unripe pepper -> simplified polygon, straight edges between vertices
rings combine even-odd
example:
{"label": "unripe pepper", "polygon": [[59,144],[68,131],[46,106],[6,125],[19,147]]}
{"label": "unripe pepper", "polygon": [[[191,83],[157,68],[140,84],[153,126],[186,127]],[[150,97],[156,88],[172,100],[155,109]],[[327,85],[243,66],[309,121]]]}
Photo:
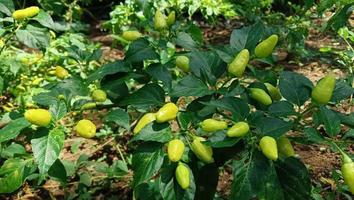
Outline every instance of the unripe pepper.
{"label": "unripe pepper", "polygon": [[261,149],[261,150],[265,156],[269,159],[274,161],[277,160],[278,156],[277,144],[275,139],[269,136],[265,136],[263,137],[262,137],[259,144]]}
{"label": "unripe pepper", "polygon": [[133,31],[124,31],[122,34],[122,38],[128,41],[134,41],[141,37],[142,35],[139,31],[135,31],[131,30]]}
{"label": "unripe pepper", "polygon": [[330,100],[332,96],[335,86],[336,81],[334,75],[332,74],[328,74],[330,75],[327,75],[319,81],[318,82],[314,89],[312,91],[312,100],[320,104],[327,104]]}
{"label": "unripe pepper", "polygon": [[191,145],[191,149],[198,158],[199,159],[204,162],[209,164],[214,162],[213,156],[213,152],[212,147],[206,145],[201,142],[206,140],[204,139],[206,138],[199,137],[195,137]]}
{"label": "unripe pepper", "polygon": [[276,101],[279,101],[282,97],[278,88],[269,83],[264,83],[272,99]]}
{"label": "unripe pepper", "polygon": [[19,21],[24,19],[27,18],[27,14],[25,10],[23,9],[19,9],[21,10],[15,10],[12,14],[12,16],[14,19]]}
{"label": "unripe pepper", "polygon": [[271,55],[272,52],[278,41],[278,36],[274,34],[264,40],[256,46],[255,51],[255,53],[256,57],[260,58],[264,58],[270,55]]}
{"label": "unripe pepper", "polygon": [[49,124],[51,120],[51,114],[48,110],[42,109],[28,109],[24,114],[25,119],[31,123],[41,127],[45,127],[45,126],[49,125]]}
{"label": "unripe pepper", "polygon": [[170,26],[174,24],[175,22],[175,11],[171,11],[173,12],[170,12],[167,18],[167,25]]}
{"label": "unripe pepper", "polygon": [[69,74],[67,70],[64,68],[60,66],[57,66],[55,70],[55,74],[57,77],[57,78],[61,79],[65,79]]}
{"label": "unripe pepper", "polygon": [[286,136],[283,136],[278,139],[277,140],[277,146],[279,153],[285,156],[286,157],[290,157],[295,156],[295,152],[292,145],[290,141]]}
{"label": "unripe pepper", "polygon": [[206,132],[213,132],[225,129],[227,128],[227,122],[223,121],[221,121],[213,119],[209,118],[211,119],[205,119],[201,124],[201,129]]}
{"label": "unripe pepper", "polygon": [[190,174],[189,170],[184,164],[180,162],[177,167],[175,173],[176,178],[177,182],[181,187],[183,189],[187,189],[190,185]]}
{"label": "unripe pepper", "polygon": [[176,118],[178,112],[178,108],[175,104],[170,102],[166,104],[162,107],[156,112],[156,120],[159,124],[160,123],[166,122],[172,120]]}
{"label": "unripe pepper", "polygon": [[35,16],[39,13],[40,10],[39,7],[35,6],[30,6],[32,7],[25,8],[25,10],[27,13],[27,17],[29,18]]}
{"label": "unripe pepper", "polygon": [[250,88],[250,96],[254,99],[260,103],[264,105],[268,105],[272,104],[272,100],[270,96],[263,90],[259,88]]}
{"label": "unripe pepper", "polygon": [[186,72],[190,71],[190,69],[189,62],[190,62],[188,57],[186,56],[178,56],[176,59],[176,66],[182,70],[182,71]]}
{"label": "unripe pepper", "polygon": [[106,101],[107,97],[106,92],[102,90],[94,90],[92,94],[93,101],[94,100],[98,102],[102,102]]}
{"label": "unripe pepper", "polygon": [[343,155],[343,163],[341,169],[342,174],[345,182],[348,186],[349,187],[349,191],[354,195],[354,163],[348,155],[344,154]]}
{"label": "unripe pepper", "polygon": [[16,20],[23,20],[23,19],[32,17],[38,14],[40,10],[37,6],[33,6],[23,9],[17,10],[12,13],[12,17]]}
{"label": "unripe pepper", "polygon": [[81,110],[87,110],[91,109],[96,108],[97,104],[93,102],[88,102],[90,103],[85,103],[85,104],[81,106]]}
{"label": "unripe pepper", "polygon": [[156,120],[156,116],[155,113],[146,113],[138,122],[134,129],[133,130],[134,135],[135,135],[141,131],[146,125]]}
{"label": "unripe pepper", "polygon": [[173,139],[175,140],[171,140],[168,144],[167,151],[169,160],[173,162],[178,162],[181,158],[184,152],[185,146],[182,140],[178,139]]}
{"label": "unripe pepper", "polygon": [[249,127],[248,123],[244,122],[239,122],[235,124],[230,128],[228,129],[227,134],[228,137],[242,137],[246,135],[249,131]]}
{"label": "unripe pepper", "polygon": [[161,30],[167,27],[167,24],[165,15],[161,13],[162,12],[158,10],[155,12],[154,21],[154,26],[156,30]]}
{"label": "unripe pepper", "polygon": [[89,120],[85,119],[81,120],[80,120],[75,127],[76,132],[80,135],[79,136],[86,138],[91,138],[95,136],[96,132],[96,125]]}
{"label": "unripe pepper", "polygon": [[249,61],[249,52],[247,49],[243,49],[243,50],[239,52],[235,58],[228,66],[228,72],[232,74],[237,77],[238,77],[242,76]]}

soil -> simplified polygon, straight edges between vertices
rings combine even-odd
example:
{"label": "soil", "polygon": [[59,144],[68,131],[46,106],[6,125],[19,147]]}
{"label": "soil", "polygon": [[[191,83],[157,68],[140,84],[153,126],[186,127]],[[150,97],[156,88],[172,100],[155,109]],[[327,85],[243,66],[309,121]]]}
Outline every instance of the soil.
{"label": "soil", "polygon": [[[87,139],[83,140],[72,133],[71,138],[66,140],[64,149],[60,157],[65,160],[74,162],[83,154],[92,155],[89,160],[97,160],[108,154],[104,161],[110,164],[115,160],[122,159],[116,147],[118,143],[125,157],[128,153],[127,143],[130,135],[119,138],[106,138],[103,142],[99,143],[95,140]],[[294,146],[296,153],[309,169],[313,182],[321,184],[329,190],[336,190],[331,174],[333,169],[339,169],[340,165],[340,158],[339,154],[331,152],[328,147],[316,145],[307,145],[295,144]],[[64,188],[58,182],[51,180],[46,181],[43,186],[31,187],[27,184],[16,193],[10,196],[0,195],[0,199],[64,199],[64,197],[73,193],[78,187],[78,177],[73,177],[69,185]],[[345,72],[326,63],[320,60],[312,60],[305,63],[293,62],[286,57],[287,53],[285,51],[285,59],[281,62],[286,68],[305,75],[312,81],[315,82],[329,71],[333,71],[338,78],[345,76]],[[234,22],[221,23],[214,26],[207,25],[206,23],[200,23],[203,30],[203,34],[206,39],[207,43],[218,44],[228,42],[231,31],[235,28],[240,27],[241,23],[233,21]],[[107,199],[107,197],[114,197],[117,199],[131,199],[132,195],[130,184],[131,179],[128,178],[110,182],[109,188],[98,190],[94,193],[95,199]],[[93,41],[102,43],[103,56],[102,60],[111,61],[124,58],[124,54],[121,47],[115,48],[112,47],[113,39],[105,33],[100,32],[95,24],[91,37]],[[318,49],[324,46],[335,46],[331,37],[327,35],[322,35],[312,29],[306,43],[307,48]],[[226,168],[225,170],[221,171],[217,189],[218,194],[223,198],[227,199],[230,193],[232,178],[232,171]],[[88,117],[94,121],[99,129],[102,125],[102,117],[107,112],[99,113],[91,113],[85,112],[84,116]],[[80,143],[78,151],[72,154],[71,148],[74,143]],[[341,109],[353,112],[354,108],[347,104]],[[103,184],[99,179],[91,185]]]}

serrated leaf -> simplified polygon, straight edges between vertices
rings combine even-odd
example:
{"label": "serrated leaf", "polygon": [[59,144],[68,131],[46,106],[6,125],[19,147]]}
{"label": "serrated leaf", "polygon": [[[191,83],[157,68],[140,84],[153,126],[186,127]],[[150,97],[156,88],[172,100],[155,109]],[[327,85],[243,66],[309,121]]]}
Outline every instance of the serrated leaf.
{"label": "serrated leaf", "polygon": [[65,137],[64,133],[61,129],[57,128],[52,130],[48,133],[49,134],[31,140],[32,148],[35,159],[38,165],[39,170],[41,174],[43,174],[47,173],[49,169],[57,159],[62,149]]}

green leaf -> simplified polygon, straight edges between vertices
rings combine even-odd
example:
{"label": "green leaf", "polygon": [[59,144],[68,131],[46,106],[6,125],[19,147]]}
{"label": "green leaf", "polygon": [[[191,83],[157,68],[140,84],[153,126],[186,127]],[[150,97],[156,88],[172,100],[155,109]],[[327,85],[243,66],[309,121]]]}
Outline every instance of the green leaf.
{"label": "green leaf", "polygon": [[88,173],[88,172],[84,172],[80,174],[80,179],[79,181],[80,183],[86,185],[84,186],[90,187],[92,183],[92,178],[91,174]]}
{"label": "green leaf", "polygon": [[226,134],[226,131],[220,131],[213,133],[213,135],[212,136],[208,138],[208,140],[203,143],[207,144],[209,146],[216,148],[232,147],[233,146],[239,142],[242,138],[230,137],[229,138]]}
{"label": "green leaf", "polygon": [[348,4],[342,7],[338,10],[335,13],[328,21],[325,28],[327,28],[326,29],[330,27],[334,29],[335,30],[337,30],[341,28],[346,25],[349,18],[354,9],[354,4],[352,1],[350,4],[348,0]]}
{"label": "green leaf", "polygon": [[227,65],[215,52],[209,51],[201,51],[195,50],[190,53],[190,68],[194,75],[203,80],[207,80],[211,85],[215,85],[217,80],[221,75],[225,73]]}
{"label": "green leaf", "polygon": [[19,119],[12,120],[8,125],[1,129],[0,130],[0,142],[8,141],[9,140],[17,137],[23,129],[31,125],[30,124],[25,118],[17,118]]}
{"label": "green leaf", "polygon": [[126,84],[123,79],[125,78],[122,78],[116,79],[116,76],[114,75],[109,75],[109,79],[108,77],[103,78],[101,82],[101,89],[102,89],[106,92],[108,97],[112,102],[117,103],[129,94],[129,90]]}
{"label": "green leaf", "polygon": [[170,96],[174,97],[189,96],[194,96],[199,97],[207,95],[212,93],[208,88],[208,86],[199,79],[196,77],[192,75],[188,75],[178,82],[177,85],[174,86],[171,92]]}
{"label": "green leaf", "polygon": [[129,170],[127,164],[121,160],[118,160],[116,161],[111,165],[109,169],[108,176],[113,178],[114,177],[119,177],[127,175],[129,172]]}
{"label": "green leaf", "polygon": [[304,135],[307,140],[314,143],[322,143],[326,141],[323,136],[319,133],[318,132],[317,130],[312,127],[306,127],[304,130]]}
{"label": "green leaf", "polygon": [[140,141],[138,140],[145,141],[152,141],[164,143],[169,141],[172,140],[173,137],[171,129],[168,123],[164,123],[160,124],[156,123],[150,123],[144,127],[139,133],[130,140],[131,142],[134,141]]}
{"label": "green leaf", "polygon": [[177,163],[169,162],[165,162],[165,163],[161,169],[160,172],[160,174],[157,180],[157,185],[160,193],[163,199],[176,200],[177,196],[176,198],[175,183],[174,185],[175,179],[174,180],[175,175],[175,171],[177,166]]}
{"label": "green leaf", "polygon": [[125,59],[126,61],[135,63],[137,62],[141,62],[145,60],[151,60],[158,59],[159,57],[159,55],[155,52],[153,48],[149,46],[149,42],[146,39],[142,38],[133,42],[129,47],[128,51],[126,52]]}
{"label": "green leaf", "polygon": [[16,31],[16,36],[19,41],[29,47],[34,48],[43,48],[48,46],[49,44],[50,39],[50,35],[47,29],[41,28],[36,27],[31,25],[27,25],[26,28],[27,29],[20,29]]}
{"label": "green leaf", "polygon": [[179,111],[177,115],[178,122],[181,129],[183,130],[187,130],[189,125],[191,124],[191,122],[193,119],[192,113],[188,112]]}
{"label": "green leaf", "polygon": [[172,77],[170,72],[167,68],[167,67],[161,64],[152,64],[147,67],[146,71],[149,75],[158,80],[161,80],[164,85],[165,86],[169,89],[171,89],[172,85]]}
{"label": "green leaf", "polygon": [[164,153],[162,147],[164,144],[159,143],[147,142],[140,145],[133,155],[132,160],[132,168],[134,172],[133,183],[134,188],[141,184],[142,183],[148,181],[158,172],[162,165],[164,157]]}
{"label": "green leaf", "polygon": [[11,16],[13,11],[15,10],[15,8],[13,2],[13,1],[4,0],[0,0],[0,12],[4,13],[8,16]]}
{"label": "green leaf", "polygon": [[144,200],[148,199],[155,200],[161,200],[162,198],[156,186],[156,182],[149,182],[145,183],[142,183],[138,185],[138,186],[134,188],[134,196],[136,200]]}
{"label": "green leaf", "polygon": [[264,30],[264,27],[262,23],[257,23],[251,26],[245,27],[244,27],[240,29],[236,29],[232,31],[230,39],[230,46],[238,51],[240,51],[243,49],[247,49],[251,51],[254,49],[260,39],[262,39],[263,34]]}
{"label": "green leaf", "polygon": [[8,146],[1,151],[1,157],[6,158],[11,158],[15,156],[16,155],[23,155],[27,153],[25,148],[21,145],[16,143],[12,143],[12,144]]}
{"label": "green leaf", "polygon": [[129,96],[123,99],[120,103],[120,105],[125,106],[125,105],[140,106],[157,106],[162,105],[165,101],[165,94],[163,89],[157,84],[147,84]]}
{"label": "green leaf", "polygon": [[57,128],[52,130],[48,133],[49,134],[31,140],[32,148],[35,159],[38,165],[39,170],[41,174],[45,174],[58,158],[64,143],[65,137],[64,133],[61,129]]}
{"label": "green leaf", "polygon": [[66,79],[62,81],[61,81],[55,86],[51,89],[57,91],[57,93],[62,93],[66,92],[70,94],[72,96],[86,96],[88,95],[90,91],[89,92],[88,84],[82,79],[78,77],[71,77],[73,78]]}
{"label": "green leaf", "polygon": [[293,115],[297,114],[296,113],[292,104],[287,101],[280,101],[278,102],[272,102],[274,103],[270,105],[268,109],[269,114],[278,117],[285,117]]}
{"label": "green leaf", "polygon": [[130,119],[129,114],[125,111],[123,109],[117,108],[119,109],[111,110],[104,119],[107,122],[113,122],[123,127],[127,130],[131,129],[130,128],[130,122],[129,124]]}
{"label": "green leaf", "polygon": [[223,110],[230,111],[232,114],[232,118],[236,120],[234,121],[241,121],[246,119],[249,114],[250,110],[248,105],[247,102],[239,98],[235,97],[224,97],[224,98],[216,100],[212,100],[209,102],[203,102],[203,104],[216,107],[217,108]]}
{"label": "green leaf", "polygon": [[190,35],[184,32],[180,32],[178,33],[177,34],[176,41],[176,45],[178,45],[188,50],[194,49],[197,48],[197,44]]}
{"label": "green leaf", "polygon": [[51,93],[49,92],[45,92],[47,93],[41,93],[32,97],[32,100],[38,104],[45,106],[50,106],[56,104],[58,104],[58,98]]}
{"label": "green leaf", "polygon": [[102,66],[99,68],[87,78],[87,82],[90,83],[94,82],[93,81],[101,79],[106,76],[109,75],[115,74],[119,72],[129,72],[131,69],[129,65],[122,61],[114,61],[116,62],[107,63]]}
{"label": "green leaf", "polygon": [[67,27],[61,24],[57,23],[54,22],[52,18],[48,13],[41,9],[40,12],[34,17],[30,19],[33,20],[34,20],[41,24],[43,26],[50,29],[57,31],[63,31],[67,30]]}
{"label": "green leaf", "polygon": [[330,101],[333,102],[338,102],[342,100],[346,99],[352,95],[354,94],[354,88],[353,88],[343,81],[337,80],[336,83],[335,88],[333,92],[332,97]]}
{"label": "green leaf", "polygon": [[4,88],[4,80],[0,75],[0,95],[1,95]]}
{"label": "green leaf", "polygon": [[[257,196],[263,196],[267,193],[264,192],[270,189],[268,187],[279,185],[279,182],[274,172],[274,168],[270,161],[259,151],[257,150],[251,152],[249,159],[235,160],[233,164],[233,183],[232,183],[230,199],[252,199]],[[278,188],[273,190],[272,198],[264,198],[266,199],[279,200],[283,199],[283,195],[282,191]]]}
{"label": "green leaf", "polygon": [[67,181],[67,173],[65,168],[63,164],[60,160],[61,159],[57,159],[49,169],[48,174],[50,177],[61,182],[62,183],[66,183]]}
{"label": "green leaf", "polygon": [[346,132],[345,133],[343,139],[350,138],[354,139],[354,129],[350,129]]}
{"label": "green leaf", "polygon": [[18,158],[12,158],[14,159],[9,159],[4,162],[0,169],[0,176],[6,175],[4,176],[6,177],[0,178],[0,193],[11,193],[18,189],[20,187],[21,187],[26,178],[29,174],[29,169],[26,165],[28,164],[27,160],[22,160]]}
{"label": "green leaf", "polygon": [[279,88],[282,95],[282,96],[290,102],[295,104],[299,106],[303,105],[306,101],[310,98],[313,86],[312,82],[309,79],[302,75],[294,72],[285,71],[281,73],[279,83]]}
{"label": "green leaf", "polygon": [[290,121],[285,121],[277,118],[271,117],[261,117],[252,122],[252,125],[254,125],[260,134],[267,135],[272,137],[277,138],[288,132],[293,127],[293,123]]}
{"label": "green leaf", "polygon": [[320,122],[323,124],[327,134],[328,134],[332,137],[335,137],[340,131],[341,130],[340,127],[341,122],[338,116],[335,112],[331,110],[326,108],[325,106],[321,106],[318,114]]}
{"label": "green leaf", "polygon": [[344,114],[339,112],[336,112],[336,113],[338,116],[342,124],[343,124],[349,127],[354,128],[354,112],[351,113],[347,115]]}
{"label": "green leaf", "polygon": [[277,172],[278,177],[284,191],[284,199],[295,200],[299,200],[310,199],[311,188],[311,184],[310,177],[308,171],[306,167],[302,162],[297,159],[293,157],[289,157],[284,160],[279,160],[275,163],[275,167]]}
{"label": "green leaf", "polygon": [[58,121],[59,120],[65,116],[67,112],[67,108],[65,102],[63,101],[58,101],[54,104],[51,104],[49,108],[49,112],[50,111],[52,116],[54,119],[54,121]]}

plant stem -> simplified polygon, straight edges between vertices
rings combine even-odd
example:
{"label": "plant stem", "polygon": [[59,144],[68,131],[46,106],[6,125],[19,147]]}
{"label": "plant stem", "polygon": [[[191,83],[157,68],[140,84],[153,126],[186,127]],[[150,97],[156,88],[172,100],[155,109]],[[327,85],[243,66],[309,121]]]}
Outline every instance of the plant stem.
{"label": "plant stem", "polygon": [[120,155],[120,156],[125,164],[127,165],[127,163],[124,157],[120,148],[120,144],[118,143],[117,142],[116,147],[117,149]]}

